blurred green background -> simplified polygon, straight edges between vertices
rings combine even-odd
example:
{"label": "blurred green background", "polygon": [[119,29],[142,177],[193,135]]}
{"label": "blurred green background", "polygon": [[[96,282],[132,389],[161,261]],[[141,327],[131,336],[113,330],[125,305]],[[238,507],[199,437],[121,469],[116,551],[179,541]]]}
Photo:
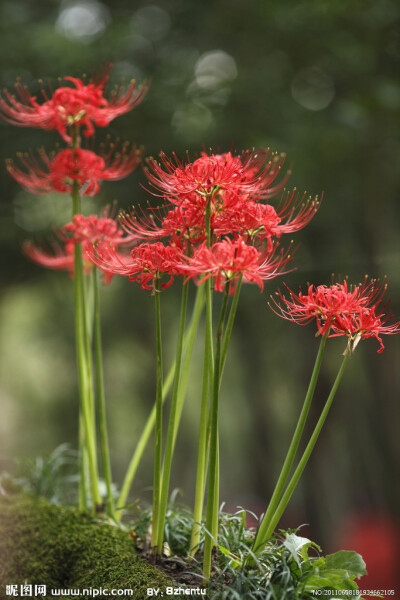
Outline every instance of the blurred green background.
{"label": "blurred green background", "polygon": [[[194,154],[203,148],[223,151],[266,146],[288,155],[288,165],[293,163],[292,186],[325,196],[318,214],[307,228],[293,236],[300,245],[295,258],[296,271],[284,277],[288,285],[329,283],[332,272],[358,282],[367,274],[377,277],[390,275],[391,310],[400,316],[400,5],[394,0],[348,2],[327,0],[291,2],[160,0],[143,1],[51,0],[1,0],[1,85],[10,89],[19,75],[33,93],[39,93],[38,78],[57,86],[57,76],[90,74],[103,60],[114,62],[112,81],[153,78],[148,98],[135,110],[111,123],[110,134],[145,145],[147,155],[157,155],[159,151]],[[53,223],[62,225],[71,218],[70,198],[59,195],[35,197],[21,190],[3,166],[1,170],[1,250],[2,266],[0,309],[1,380],[0,467],[12,470],[15,456],[44,454],[65,441],[76,447],[77,415],[72,283],[67,274],[42,270],[23,257],[20,246],[26,238],[45,239]],[[257,287],[247,286],[243,291],[224,379],[221,403],[221,497],[233,510],[238,504],[261,512],[273,487],[302,402],[318,346],[313,327],[301,328],[278,318],[266,307],[269,294],[274,292],[282,279],[271,282],[262,295]],[[320,440],[282,525],[311,524],[305,531],[328,549],[337,543],[341,528],[356,514],[379,514],[394,519],[399,502],[398,471],[399,445],[400,337],[388,337],[382,355],[373,339],[360,344],[353,357]],[[118,277],[102,293],[106,382],[115,480],[119,484],[154,398],[154,332],[152,299],[136,285]],[[201,350],[198,346],[173,471],[173,486],[181,488],[183,502],[192,502],[199,405]],[[143,173],[139,170],[121,182],[104,184],[98,197],[84,202],[87,215],[117,198],[119,208],[147,202]],[[0,157],[4,160],[22,151],[44,145],[49,151],[60,141],[55,133],[16,127],[0,122]],[[312,412],[315,419],[326,397],[341,360],[345,340],[330,341]],[[173,355],[179,305],[179,286],[172,287],[162,298],[167,365]],[[132,497],[150,497],[152,455],[150,450],[136,478]]]}

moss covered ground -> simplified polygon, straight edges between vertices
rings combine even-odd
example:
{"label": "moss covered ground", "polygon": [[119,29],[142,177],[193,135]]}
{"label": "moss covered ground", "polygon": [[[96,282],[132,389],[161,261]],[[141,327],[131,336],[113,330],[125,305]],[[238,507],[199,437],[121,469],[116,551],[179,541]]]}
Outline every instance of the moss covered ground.
{"label": "moss covered ground", "polygon": [[[0,495],[0,599],[10,599],[10,588],[6,589],[6,585],[18,585],[18,597],[20,597],[20,584],[32,584],[32,597],[34,597],[35,585],[46,585],[46,596],[37,596],[52,598],[51,589],[71,589],[100,588],[114,590],[130,589],[134,592],[127,597],[139,600],[147,599],[147,587],[163,589],[171,584],[169,579],[143,560],[136,554],[132,538],[125,532],[99,519],[95,519],[76,510],[50,504],[45,500],[33,498],[19,493]],[[64,598],[77,598],[76,594],[67,594]],[[104,598],[109,596],[102,594],[96,598]]]}

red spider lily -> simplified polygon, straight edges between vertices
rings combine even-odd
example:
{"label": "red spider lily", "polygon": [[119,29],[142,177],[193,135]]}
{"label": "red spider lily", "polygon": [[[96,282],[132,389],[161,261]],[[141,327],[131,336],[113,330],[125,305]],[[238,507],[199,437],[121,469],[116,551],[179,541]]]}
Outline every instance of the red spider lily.
{"label": "red spider lily", "polygon": [[[153,159],[149,159],[149,167],[145,172],[151,184],[159,190],[173,202],[178,203],[196,193],[192,198],[195,202],[199,200],[197,195],[212,196],[221,191],[230,192],[238,192],[258,196],[273,182],[280,172],[285,159],[285,155],[270,155],[269,151],[258,154],[247,151],[238,156],[233,156],[230,152],[222,154],[204,154],[193,162],[182,163],[174,153],[172,160],[163,153],[160,155],[162,167]],[[273,195],[282,188],[289,175],[288,172],[283,181],[270,190]]]}
{"label": "red spider lily", "polygon": [[180,248],[171,244],[166,246],[160,242],[151,243],[144,243],[137,246],[131,251],[129,260],[122,260],[112,245],[106,243],[100,244],[94,247],[87,248],[86,252],[89,259],[91,261],[104,271],[113,275],[118,274],[129,277],[130,280],[139,282],[142,289],[147,289],[155,291],[155,281],[161,279],[164,274],[169,276],[168,281],[162,283],[161,288],[164,289],[171,285],[176,275],[182,275],[182,261],[184,261],[184,256]]}
{"label": "red spider lily", "polygon": [[[158,212],[160,208],[152,210],[150,218],[136,213],[124,216],[122,220],[123,228],[143,238],[160,239],[166,236],[179,240],[179,243],[194,244],[202,243],[205,239],[206,206],[211,194],[210,211],[210,221],[211,241],[216,242],[224,236],[245,237],[255,240],[269,239],[275,236],[279,238],[282,234],[294,232],[308,224],[315,214],[319,206],[318,198],[299,196],[295,190],[283,194],[277,209],[270,205],[258,202],[260,181],[265,186],[268,177],[276,177],[276,170],[280,171],[283,162],[276,162],[272,175],[267,169],[266,174],[261,171],[261,164],[259,157],[247,153],[241,157],[233,156],[229,153],[222,155],[204,155],[195,161],[179,168],[163,155],[164,164],[170,169],[166,174],[153,160],[154,169],[159,175],[159,186],[165,193],[173,208],[169,210],[166,203],[164,213]],[[155,184],[155,174],[148,171],[147,176]],[[280,188],[280,184],[269,190],[273,196]],[[276,157],[272,162],[282,161],[283,157]],[[267,196],[268,189],[262,196]]]}
{"label": "red spider lily", "polygon": [[375,279],[368,282],[366,278],[363,283],[348,288],[347,281],[329,286],[321,285],[314,289],[314,285],[309,286],[307,295],[303,295],[300,290],[298,296],[285,285],[290,295],[290,299],[286,298],[280,291],[276,293],[285,306],[274,300],[277,310],[273,309],[276,314],[299,324],[307,324],[315,318],[317,323],[318,330],[317,335],[331,331],[329,337],[335,337],[345,335],[349,338],[349,350],[354,350],[360,340],[369,337],[376,337],[380,344],[378,352],[382,352],[384,348],[380,334],[394,334],[400,332],[400,321],[390,325],[385,325],[391,316],[382,314],[386,306],[381,307],[382,300],[386,292],[387,286],[377,286]]}
{"label": "red spider lily", "polygon": [[380,353],[385,349],[380,335],[385,334],[393,335],[400,332],[400,321],[387,325],[384,324],[391,318],[391,314],[384,315],[379,306],[380,300],[372,306],[362,306],[359,312],[340,315],[334,321],[332,325],[332,332],[331,337],[346,335],[349,340],[349,348],[351,351],[355,349],[360,340],[372,337],[376,338],[380,345],[380,347],[377,352]]}
{"label": "red spider lily", "polygon": [[[233,194],[235,200],[230,196],[229,204],[225,205],[225,194],[220,206],[214,201],[214,209],[210,216],[210,228],[214,238],[218,239],[229,235],[246,237],[262,240],[266,238],[279,237],[283,234],[297,231],[309,223],[318,209],[319,205],[318,198],[301,198],[293,191],[282,198],[278,207],[279,213],[271,204],[264,204]],[[204,196],[200,196],[197,204],[186,198],[177,206],[163,214],[159,214],[157,210],[152,208],[151,218],[134,214],[122,216],[122,226],[127,230],[143,238],[154,238],[159,239],[166,236],[175,236],[179,239],[194,244],[205,240],[205,212],[206,200]]]}
{"label": "red spider lily", "polygon": [[319,207],[318,197],[299,198],[295,191],[284,194],[276,210],[272,205],[245,199],[215,216],[213,223],[215,230],[220,234],[225,234],[229,232],[234,232],[238,235],[246,235],[252,238],[257,237],[261,239],[273,236],[279,237],[283,234],[296,232],[307,225],[314,216]]}
{"label": "red spider lily", "polygon": [[320,204],[318,196],[313,197],[309,196],[307,198],[305,193],[300,196],[295,188],[293,191],[283,194],[277,208],[277,213],[282,222],[275,228],[275,235],[279,236],[283,234],[293,233],[301,229],[307,225],[315,215],[319,208]]}
{"label": "red spider lily", "polygon": [[[65,245],[63,249],[60,245],[53,244],[49,250],[44,247],[39,247],[30,242],[25,242],[23,246],[23,251],[28,258],[34,262],[46,268],[57,270],[67,270],[73,277],[74,269],[74,249],[73,245]],[[86,273],[92,267],[87,261],[84,266]]]}
{"label": "red spider lily", "polygon": [[212,221],[212,228],[217,235],[225,235],[232,233],[239,235],[246,235],[252,238],[256,237],[262,238],[276,236],[281,219],[274,208],[268,204],[262,204],[249,200],[216,215]]}
{"label": "red spider lily", "polygon": [[223,292],[227,283],[231,283],[229,292],[233,293],[238,278],[241,274],[245,282],[256,283],[263,291],[263,281],[273,278],[282,273],[284,268],[292,258],[288,252],[275,256],[275,248],[263,252],[254,247],[249,245],[241,238],[232,240],[228,238],[214,244],[209,249],[204,242],[191,257],[187,259],[187,265],[182,269],[188,274],[190,278],[202,276],[200,283],[210,278],[214,278],[214,289]]}
{"label": "red spider lily", "polygon": [[182,205],[174,207],[167,212],[163,211],[161,214],[162,207],[157,209],[152,208],[149,216],[144,213],[140,216],[136,213],[126,214],[122,214],[120,217],[122,227],[128,232],[140,238],[160,239],[164,237],[170,237],[173,242],[181,246],[200,242],[204,240],[205,236],[205,223],[204,212],[201,207],[194,206],[191,204],[182,203]]}
{"label": "red spider lily", "polygon": [[79,182],[80,193],[89,196],[93,196],[97,194],[100,188],[100,180],[115,180],[123,178],[133,171],[140,161],[140,151],[133,147],[129,151],[127,145],[123,145],[121,152],[115,152],[116,146],[112,144],[102,157],[89,150],[81,149],[66,149],[60,152],[53,157],[48,156],[44,149],[39,149],[39,155],[43,164],[43,169],[33,155],[20,155],[20,160],[27,171],[17,168],[11,159],[7,164],[8,172],[28,191],[35,194],[45,194],[55,190],[64,193],[71,193],[75,181]]}
{"label": "red spider lily", "polygon": [[121,85],[114,88],[108,100],[104,97],[103,93],[112,69],[108,66],[86,85],[81,79],[65,76],[64,80],[70,82],[74,87],[62,86],[58,88],[48,96],[42,84],[41,91],[44,99],[43,103],[39,104],[36,97],[31,95],[27,88],[18,80],[15,86],[16,95],[4,90],[4,98],[0,98],[0,110],[4,119],[15,125],[35,127],[50,130],[57,130],[66,142],[71,143],[70,127],[75,125],[80,126],[85,126],[84,135],[89,136],[93,135],[95,126],[103,127],[108,125],[113,119],[131,110],[142,101],[148,90],[148,85],[142,85],[135,91],[136,82],[132,81],[126,89]]}
{"label": "red spider lily", "polygon": [[101,217],[94,215],[86,217],[82,215],[74,215],[72,222],[64,226],[61,230],[61,235],[68,241],[75,243],[87,243],[91,244],[100,243],[106,243],[111,244],[115,247],[129,244],[137,238],[134,236],[124,236],[123,230],[119,228],[119,223],[108,216],[109,210],[106,208]]}
{"label": "red spider lily", "polygon": [[[82,215],[75,215],[72,222],[66,225],[61,230],[55,231],[59,244],[53,244],[50,249],[40,248],[28,241],[24,246],[24,252],[32,261],[49,269],[67,270],[73,277],[74,271],[74,248],[76,243],[82,243],[84,262],[84,269],[86,273],[90,272],[93,263],[86,259],[87,251],[95,244],[113,244],[114,248],[132,243],[132,236],[123,236],[123,231],[118,227],[118,223],[107,217],[108,211],[106,208],[101,218],[94,215],[86,217]],[[112,278],[112,274],[104,272],[104,283],[109,283]],[[126,253],[118,252],[119,259],[122,263],[127,257]]]}

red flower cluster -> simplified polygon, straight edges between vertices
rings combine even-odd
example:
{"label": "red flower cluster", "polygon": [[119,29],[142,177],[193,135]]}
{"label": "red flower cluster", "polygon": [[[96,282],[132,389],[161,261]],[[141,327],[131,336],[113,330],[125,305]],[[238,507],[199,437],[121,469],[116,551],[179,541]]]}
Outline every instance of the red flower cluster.
{"label": "red flower cluster", "polygon": [[[24,246],[24,252],[31,260],[45,267],[52,269],[69,271],[72,276],[74,272],[74,248],[76,243],[82,243],[83,251],[85,272],[90,272],[94,262],[85,259],[87,252],[94,252],[94,248],[100,245],[107,245],[115,249],[126,246],[131,246],[133,242],[133,236],[126,236],[119,226],[118,222],[108,216],[109,212],[106,208],[101,218],[94,215],[86,217],[82,215],[75,215],[72,222],[67,224],[55,233],[59,243],[53,243],[50,249],[36,246],[28,241]],[[121,263],[129,258],[129,254],[118,251],[118,258]],[[111,281],[113,275],[109,272],[105,272],[103,280],[105,284]]]}
{"label": "red flower cluster", "polygon": [[[262,291],[264,280],[271,279],[280,273],[290,259],[290,255],[286,253],[275,257],[274,252],[267,249],[259,250],[255,247],[247,244],[242,238],[231,239],[227,238],[214,244],[209,249],[204,242],[196,251],[192,257],[188,257],[186,263],[183,267],[183,271],[191,277],[203,276],[200,283],[213,276],[214,280],[214,289],[223,293],[227,282],[234,281],[241,275],[245,282],[257,283]],[[234,292],[234,286],[231,286],[230,292]]]}
{"label": "red flower cluster", "polygon": [[180,204],[183,198],[196,194],[211,195],[221,191],[231,193],[235,192],[259,195],[265,189],[270,186],[281,170],[286,155],[272,156],[269,151],[256,155],[248,151],[239,156],[233,156],[231,152],[219,155],[202,153],[201,157],[192,162],[185,164],[179,161],[174,153],[173,160],[168,158],[164,153],[159,154],[164,169],[153,159],[149,160],[148,178],[152,185],[159,190],[172,201]]}
{"label": "red flower cluster", "polygon": [[384,348],[380,335],[385,334],[394,334],[400,332],[400,321],[389,325],[385,325],[392,315],[385,315],[384,311],[387,305],[382,306],[382,301],[387,289],[387,285],[378,285],[374,279],[369,282],[365,279],[363,283],[348,288],[347,282],[334,284],[330,286],[321,285],[317,287],[309,286],[307,294],[296,294],[286,286],[291,298],[287,298],[278,290],[277,295],[284,306],[275,300],[274,312],[284,318],[300,324],[306,324],[315,319],[318,327],[317,335],[329,332],[329,337],[347,336],[349,341],[349,349],[354,350],[360,340],[370,337],[375,337],[380,345],[378,353],[382,352]]}
{"label": "red flower cluster", "polygon": [[184,257],[180,249],[172,245],[168,245],[164,246],[160,241],[152,244],[147,243],[143,243],[132,249],[129,259],[121,255],[113,246],[108,243],[99,244],[96,248],[93,246],[88,247],[86,252],[89,259],[105,272],[112,276],[116,274],[127,276],[132,281],[136,281],[140,283],[142,289],[147,289],[155,291],[155,284],[165,275],[169,276],[168,281],[161,284],[161,289],[165,289],[171,285],[175,276],[183,274],[182,267],[184,263]]}
{"label": "red flower cluster", "polygon": [[50,130],[57,130],[66,142],[71,143],[71,126],[85,126],[84,135],[91,137],[94,133],[94,126],[105,127],[115,118],[131,110],[142,101],[147,92],[148,88],[145,84],[135,91],[136,84],[133,80],[125,90],[122,85],[114,88],[108,101],[103,94],[111,72],[111,66],[107,65],[92,81],[87,84],[80,79],[65,76],[65,81],[72,83],[73,87],[61,86],[52,93],[50,99],[42,86],[43,103],[39,104],[36,97],[31,95],[26,87],[20,81],[15,84],[16,96],[5,89],[4,98],[0,98],[0,109],[4,119],[16,125],[35,127]]}
{"label": "red flower cluster", "polygon": [[[202,281],[213,278],[216,291],[222,291],[229,282],[229,292],[234,292],[236,281],[241,275],[245,282],[253,282],[263,289],[263,281],[271,278],[282,272],[291,258],[288,252],[278,251],[278,241],[282,234],[299,230],[309,222],[318,208],[318,200],[299,199],[296,193],[284,193],[277,209],[270,204],[262,201],[275,195],[281,190],[289,175],[285,175],[280,183],[274,182],[282,169],[285,156],[263,151],[258,154],[246,151],[240,155],[224,154],[202,154],[200,158],[186,164],[179,162],[175,155],[170,159],[161,154],[162,167],[151,158],[146,173],[150,184],[161,192],[165,199],[165,204],[162,208],[154,209],[149,216],[133,214],[121,216],[121,224],[126,231],[141,239],[161,240],[167,238],[167,244],[173,247],[179,262],[174,268],[175,273]],[[102,268],[118,268],[111,253],[103,249],[103,258],[95,263]]]}
{"label": "red flower cluster", "polygon": [[163,192],[166,199],[171,205],[168,211],[158,217],[159,226],[154,218],[149,222],[133,215],[124,217],[123,226],[144,237],[159,238],[170,236],[179,239],[179,243],[197,243],[206,240],[206,209],[209,204],[211,242],[215,242],[223,236],[245,237],[252,242],[299,230],[311,220],[319,206],[318,199],[300,197],[295,193],[284,193],[276,210],[271,204],[260,203],[260,199],[267,199],[277,194],[283,187],[290,173],[288,172],[280,183],[272,185],[282,169],[285,156],[272,154],[266,150],[258,154],[246,152],[236,157],[229,153],[218,155],[203,155],[192,163],[186,165],[180,164],[174,156],[177,166],[162,154],[162,162],[166,169],[165,172],[154,160],[150,160],[150,167],[145,171],[151,184]]}
{"label": "red flower cluster", "polygon": [[[172,159],[161,153],[161,164],[150,158],[146,172],[149,182],[166,201],[164,208],[147,217],[126,216],[120,221],[130,240],[154,239],[154,244],[144,243],[133,250],[129,261],[117,252],[115,239],[97,238],[97,222],[94,233],[76,238],[67,238],[65,253],[56,250],[50,255],[28,246],[27,252],[37,262],[71,270],[72,244],[82,242],[86,255],[101,268],[109,273],[122,273],[141,283],[142,287],[151,287],[150,282],[165,273],[169,276],[168,286],[176,274],[202,281],[213,277],[215,289],[221,292],[227,284],[232,293],[240,276],[244,281],[257,283],[262,290],[264,280],[272,278],[284,269],[291,257],[287,252],[277,250],[282,234],[297,231],[310,221],[318,208],[318,200],[283,192],[281,201],[275,209],[268,200],[281,191],[289,176],[289,171],[277,182],[285,161],[285,155],[263,150],[258,153],[246,151],[239,155],[202,153],[195,161],[180,162],[174,154]],[[72,85],[59,86],[49,97],[42,87],[44,100],[41,104],[18,82],[16,86],[18,98],[6,91],[4,98],[0,98],[0,110],[11,123],[57,130],[70,146],[51,157],[43,150],[39,151],[39,160],[32,154],[20,157],[23,168],[17,167],[12,160],[8,162],[8,170],[13,177],[30,192],[42,194],[53,190],[72,193],[77,186],[81,194],[93,196],[99,191],[101,181],[122,178],[135,168],[139,160],[137,151],[124,146],[119,154],[113,145],[98,154],[80,147],[80,131],[83,126],[85,136],[92,136],[95,126],[106,126],[115,117],[131,109],[143,99],[146,89],[135,91],[134,81],[127,89],[117,88],[107,100],[103,92],[111,73],[109,66],[88,83],[70,76],[64,79]],[[64,232],[74,233],[68,225]],[[94,241],[98,246],[94,249],[90,246]]]}
{"label": "red flower cluster", "polygon": [[45,194],[55,190],[64,193],[72,193],[74,181],[78,182],[80,193],[89,196],[93,196],[97,194],[100,188],[100,180],[118,180],[132,172],[141,160],[140,152],[134,147],[130,149],[128,145],[124,144],[119,152],[117,145],[112,145],[106,150],[101,148],[101,156],[91,151],[79,148],[74,149],[68,148],[60,152],[53,157],[49,157],[44,149],[39,150],[39,156],[43,164],[42,168],[34,155],[20,155],[20,160],[26,170],[19,169],[11,159],[7,163],[7,168],[10,174],[28,191],[35,194]]}

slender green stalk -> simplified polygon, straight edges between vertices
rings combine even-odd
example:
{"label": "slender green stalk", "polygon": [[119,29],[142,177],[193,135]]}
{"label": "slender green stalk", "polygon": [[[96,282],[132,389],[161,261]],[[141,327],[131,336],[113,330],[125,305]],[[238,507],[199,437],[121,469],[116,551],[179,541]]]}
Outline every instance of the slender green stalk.
{"label": "slender green stalk", "polygon": [[[94,279],[90,277],[91,284],[89,291],[86,286],[86,279],[83,273],[83,264],[82,247],[79,243],[82,266],[82,276],[81,299],[83,327],[85,350],[85,367],[87,371],[88,388],[87,392],[87,396],[90,409],[90,414],[92,433],[94,441],[94,454],[96,473],[98,473],[97,461],[96,426],[96,418],[95,395],[94,385],[93,362],[92,350],[93,344],[94,302],[89,302],[89,296],[93,295]],[[97,475],[97,487],[98,485],[98,474]],[[101,499],[99,495],[99,503]]]}
{"label": "slender green stalk", "polygon": [[308,388],[303,405],[285,460],[268,507],[263,519],[258,530],[253,549],[258,547],[261,540],[265,540],[265,533],[269,530],[269,526],[279,502],[291,470],[305,425],[314,393],[322,362],[327,339],[329,332],[328,330],[322,337]]}
{"label": "slender green stalk", "polygon": [[205,538],[203,566],[203,577],[208,580],[211,572],[211,562],[212,550],[216,542],[211,537],[213,532],[215,521],[215,511],[218,515],[219,501],[219,492],[214,488],[219,479],[218,468],[218,413],[221,364],[221,359],[223,336],[229,291],[229,285],[226,285],[217,329],[216,342],[216,348],[214,364],[213,391],[210,409],[210,426],[211,430],[210,439],[210,447],[209,470],[207,498],[206,525],[207,532]]}
{"label": "slender green stalk", "polygon": [[159,522],[160,501],[161,481],[162,438],[162,409],[163,405],[162,396],[163,377],[162,360],[161,314],[160,307],[160,292],[158,286],[158,281],[156,278],[155,283],[155,306],[156,328],[156,345],[157,357],[156,378],[157,382],[156,391],[156,413],[155,436],[154,463],[153,496],[152,527],[151,545],[154,549],[157,545]]}
{"label": "slender green stalk", "polygon": [[319,419],[295,471],[275,512],[264,534],[263,538],[259,538],[258,542],[253,551],[256,553],[260,551],[273,532],[281,517],[292,495],[303,472],[318,438],[325,421],[343,375],[350,353],[347,349],[340,368],[332,388]]}
{"label": "slender green stalk", "polygon": [[164,458],[163,462],[159,517],[158,528],[157,553],[161,556],[164,534],[164,526],[167,506],[170,477],[175,437],[175,423],[176,419],[182,357],[183,347],[183,340],[185,328],[187,302],[188,296],[188,285],[182,285],[182,294],[180,320],[177,343],[175,373],[170,412]]}
{"label": "slender green stalk", "polygon": [[[233,327],[242,283],[242,275],[240,275],[238,280],[237,285],[224,330],[224,333],[222,342],[221,355],[219,378],[219,385],[221,385],[223,372],[226,360],[227,352]],[[215,494],[214,505],[215,507],[212,528],[212,537],[217,541],[218,533],[219,505],[219,483],[220,479],[219,466],[219,440],[217,438],[217,466],[214,486]],[[229,282],[227,285],[229,291]],[[217,436],[219,435],[217,431]]]}
{"label": "slender green stalk", "polygon": [[[78,373],[82,412],[85,433],[84,437],[87,451],[91,486],[92,508],[95,513],[96,506],[102,503],[98,488],[98,482],[96,448],[96,444],[93,413],[93,386],[91,368],[91,358],[88,354],[87,331],[83,266],[81,244],[76,243],[74,250],[74,270],[76,335],[77,351]],[[77,182],[74,182],[72,195],[74,215],[80,213],[80,200]],[[83,496],[84,480],[80,479],[81,491],[79,495]],[[83,468],[80,474],[83,478]]]}
{"label": "slender green stalk", "polygon": [[99,275],[98,270],[96,267],[93,272],[94,288],[94,335],[96,376],[97,390],[99,425],[101,452],[106,488],[106,512],[108,516],[114,518],[114,504],[112,490],[112,479],[110,457],[108,437],[106,411],[103,369],[101,331],[99,289]]}
{"label": "slender green stalk", "polygon": [[194,514],[194,520],[191,537],[190,546],[190,555],[193,557],[196,553],[200,539],[201,523],[203,508],[207,466],[208,416],[208,411],[210,364],[209,350],[210,346],[208,337],[210,334],[209,328],[206,326],[204,355],[203,362],[203,372],[201,402],[198,450],[195,493]]}
{"label": "slender green stalk", "polygon": [[[210,430],[209,399],[209,389],[213,388],[214,369],[213,348],[212,305],[212,290],[210,278],[204,282],[206,297],[206,315],[205,344],[203,364],[203,372],[199,435],[195,493],[194,516],[190,546],[190,555],[194,556],[200,540],[201,521],[202,517],[208,465]],[[210,200],[206,207],[206,234],[207,244],[209,244],[210,238]]]}
{"label": "slender green stalk", "polygon": [[[200,285],[197,289],[196,299],[192,319],[188,328],[187,335],[185,333],[183,344],[183,348],[185,356],[182,366],[181,376],[179,384],[177,406],[174,433],[174,439],[173,446],[175,446],[176,439],[180,422],[186,391],[194,344],[196,336],[198,323],[204,304],[204,286]],[[195,316],[195,328],[193,325],[193,320]]]}
{"label": "slender green stalk", "polygon": [[221,356],[221,377],[225,365],[228,348],[233,327],[237,309],[240,294],[242,283],[242,275],[240,275],[238,279],[229,314],[223,339],[222,349]]}
{"label": "slender green stalk", "polygon": [[214,484],[214,501],[213,499],[214,509],[211,530],[212,538],[216,541],[218,538],[219,511],[219,499],[220,477],[220,472],[219,463],[220,465],[219,457],[220,453],[219,448],[219,433],[217,430],[216,453],[216,466]]}
{"label": "slender green stalk", "polygon": [[[88,466],[90,475],[90,483],[92,507],[93,513],[101,502],[98,486],[95,422],[94,411],[93,378],[91,364],[91,352],[84,278],[82,253],[81,244],[76,243],[74,250],[74,278],[75,312],[76,343],[77,349],[78,377],[81,402],[79,424],[80,429],[79,436],[80,451],[82,455],[80,471],[79,490],[80,505],[87,505],[87,500],[83,501],[83,497],[86,493],[85,469],[84,465],[87,457]],[[80,214],[81,210],[81,205],[78,182],[74,180],[72,190],[72,201],[73,215]],[[75,126],[71,128],[72,139],[71,148],[79,148],[80,142],[79,127]],[[87,450],[84,452],[83,444]]]}
{"label": "slender green stalk", "polygon": [[[129,464],[118,499],[117,504],[119,514],[117,518],[120,519],[122,514],[122,510],[126,503],[133,480],[154,426],[156,414],[156,406],[154,405],[145,425]],[[197,332],[200,317],[203,310],[204,298],[203,286],[199,286],[197,290],[197,294],[190,325],[185,335],[184,344],[184,348],[187,348],[183,370],[186,371],[186,364],[190,361],[191,351]],[[163,384],[163,403],[165,400],[169,390],[173,382],[175,373],[175,362],[174,362]],[[182,384],[180,393],[185,386]]]}
{"label": "slender green stalk", "polygon": [[79,510],[84,511],[88,510],[87,499],[86,472],[87,468],[87,459],[85,439],[85,430],[82,406],[80,406],[79,411],[79,475],[78,498],[78,502]]}
{"label": "slender green stalk", "polygon": [[[208,372],[212,370],[212,355],[210,360],[209,354],[212,349],[212,334],[211,309],[210,307],[209,316],[209,321],[206,328],[205,348],[204,357],[203,375],[202,396],[200,414],[200,425],[196,479],[194,511],[194,521],[192,531],[190,546],[190,555],[194,556],[200,540],[201,522],[203,507],[206,477],[207,473],[210,424],[207,418],[208,410]],[[228,347],[236,313],[242,282],[242,276],[240,276],[237,285],[231,306],[222,343],[221,358],[221,380],[226,359]],[[213,532],[214,538],[217,533],[218,523],[218,512],[217,517],[214,521]],[[219,483],[215,481],[215,490],[219,490]],[[208,279],[209,288],[208,293],[211,296],[211,287]],[[211,299],[210,297],[209,306],[211,307]]]}

